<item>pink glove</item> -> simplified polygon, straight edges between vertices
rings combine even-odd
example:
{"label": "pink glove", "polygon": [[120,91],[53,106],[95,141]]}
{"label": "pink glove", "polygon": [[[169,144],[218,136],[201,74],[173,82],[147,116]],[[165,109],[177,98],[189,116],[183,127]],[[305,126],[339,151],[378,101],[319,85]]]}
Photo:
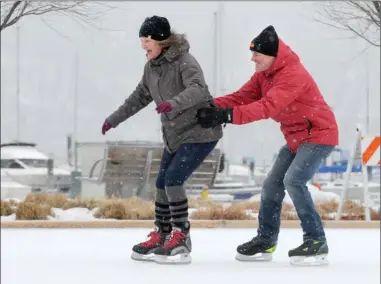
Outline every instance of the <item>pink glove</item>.
{"label": "pink glove", "polygon": [[102,126],[102,134],[105,135],[105,133],[111,129],[112,127],[110,123],[106,120],[105,121]]}
{"label": "pink glove", "polygon": [[165,101],[161,103],[156,107],[157,114],[158,113],[165,113],[170,112],[173,108],[171,104]]}

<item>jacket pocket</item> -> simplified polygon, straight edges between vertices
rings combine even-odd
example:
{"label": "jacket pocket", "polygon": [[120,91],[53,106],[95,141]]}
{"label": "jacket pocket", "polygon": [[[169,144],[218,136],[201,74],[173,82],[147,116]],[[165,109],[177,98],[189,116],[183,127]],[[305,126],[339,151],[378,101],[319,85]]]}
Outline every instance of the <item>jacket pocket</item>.
{"label": "jacket pocket", "polygon": [[181,111],[172,111],[170,112],[162,114],[167,118],[168,121],[172,121],[176,119],[181,115],[184,113]]}
{"label": "jacket pocket", "polygon": [[309,137],[311,134],[312,124],[310,120],[307,118],[305,118],[307,126],[307,130]]}

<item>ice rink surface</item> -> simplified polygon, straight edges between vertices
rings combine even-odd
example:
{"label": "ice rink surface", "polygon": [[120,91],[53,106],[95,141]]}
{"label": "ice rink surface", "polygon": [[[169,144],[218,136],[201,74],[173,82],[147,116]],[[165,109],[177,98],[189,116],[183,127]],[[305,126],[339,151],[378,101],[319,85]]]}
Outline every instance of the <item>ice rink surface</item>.
{"label": "ice rink surface", "polygon": [[115,284],[126,283],[149,284],[157,283],[198,284],[215,282],[219,284],[229,283],[240,284],[246,283],[269,284],[273,283],[312,284],[380,284],[380,229],[326,229],[330,251],[329,265],[324,267],[298,267],[290,266],[287,254],[288,250],[300,245],[302,240],[302,231],[298,229],[282,229],[279,238],[279,243],[272,262],[260,263],[239,262],[234,259],[236,246],[248,240],[255,235],[257,229],[193,229],[191,234],[193,244],[192,261],[191,265],[161,265],[153,263],[136,262],[130,259],[131,249],[134,244],[145,239],[150,230],[144,229],[1,229],[1,284]]}

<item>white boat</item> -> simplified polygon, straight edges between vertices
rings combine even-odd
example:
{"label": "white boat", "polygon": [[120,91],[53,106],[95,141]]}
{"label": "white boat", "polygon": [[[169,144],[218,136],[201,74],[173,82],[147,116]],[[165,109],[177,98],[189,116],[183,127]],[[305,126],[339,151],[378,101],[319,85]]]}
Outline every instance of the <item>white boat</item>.
{"label": "white boat", "polygon": [[[358,200],[363,201],[363,196],[364,198],[363,192],[364,186],[363,182],[355,181],[349,181],[347,199],[354,200]],[[336,194],[340,196],[342,191],[344,188],[344,180],[337,180],[333,182],[329,182],[321,183],[319,186],[323,192],[331,192]],[[369,198],[372,202],[380,204],[380,183],[374,182],[368,182],[368,188]]]}
{"label": "white boat", "polygon": [[50,180],[48,176],[48,156],[43,153],[36,148],[36,144],[32,143],[14,142],[16,143],[11,143],[1,144],[1,166],[2,188],[3,186],[3,179],[21,184],[30,187],[34,191],[56,190],[65,192],[68,191],[71,185],[71,173],[67,170],[54,167],[52,172],[53,174]]}
{"label": "white boat", "polygon": [[2,175],[1,178],[1,200],[8,199],[14,199],[24,200],[27,195],[32,192],[32,188],[30,186],[19,183],[13,180],[10,176],[6,175]]}
{"label": "white boat", "polygon": [[[250,198],[261,191],[262,189],[256,182],[254,174],[254,180],[248,167],[244,165],[228,165],[228,167],[222,172],[217,174],[216,179],[212,187],[208,188],[208,192],[209,198],[215,201],[223,201],[228,202],[240,200],[246,200]],[[200,196],[203,189],[200,187],[188,187],[187,190],[187,195],[195,197]]]}
{"label": "white boat", "polygon": [[216,184],[221,182],[239,182],[247,184],[254,185],[254,184],[258,186],[262,185],[265,178],[266,178],[268,171],[268,167],[260,166],[256,166],[253,173],[251,173],[249,166],[241,164],[232,164],[226,163],[225,169],[221,172],[217,174],[216,180]]}

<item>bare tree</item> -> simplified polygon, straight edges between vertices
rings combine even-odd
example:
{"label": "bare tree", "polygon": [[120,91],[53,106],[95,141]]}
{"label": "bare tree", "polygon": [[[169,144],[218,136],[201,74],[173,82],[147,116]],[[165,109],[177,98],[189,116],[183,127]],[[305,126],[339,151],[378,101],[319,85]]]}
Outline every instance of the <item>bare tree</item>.
{"label": "bare tree", "polygon": [[350,32],[355,37],[359,37],[363,39],[373,46],[380,47],[380,29],[381,7],[381,1],[330,1],[322,4],[321,9],[318,9],[319,18],[315,17],[317,21],[343,31]]}
{"label": "bare tree", "polygon": [[[96,5],[100,5],[104,8],[111,8],[111,7],[101,2],[79,1],[53,1],[49,2],[45,1],[44,2],[36,1],[1,1],[1,13],[0,32],[18,22],[23,18],[27,16],[43,16],[47,14],[56,14],[70,17],[74,20],[91,25],[102,13],[93,8]],[[106,9],[102,9],[103,12]]]}

